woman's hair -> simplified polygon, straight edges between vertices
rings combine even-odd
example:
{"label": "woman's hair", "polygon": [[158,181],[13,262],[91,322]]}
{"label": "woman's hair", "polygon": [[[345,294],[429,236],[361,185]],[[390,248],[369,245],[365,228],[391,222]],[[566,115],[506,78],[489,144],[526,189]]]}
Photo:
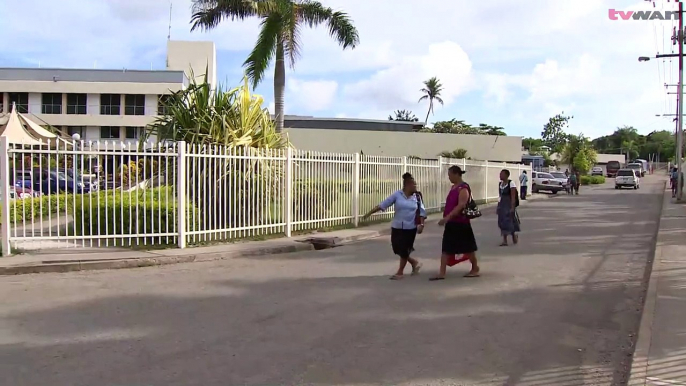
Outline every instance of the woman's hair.
{"label": "woman's hair", "polygon": [[408,183],[414,179],[412,175],[408,172],[407,172],[402,175],[403,182],[403,186],[404,186]]}
{"label": "woman's hair", "polygon": [[500,172],[502,172],[507,176],[505,177],[510,177],[510,171],[508,169],[504,169]]}

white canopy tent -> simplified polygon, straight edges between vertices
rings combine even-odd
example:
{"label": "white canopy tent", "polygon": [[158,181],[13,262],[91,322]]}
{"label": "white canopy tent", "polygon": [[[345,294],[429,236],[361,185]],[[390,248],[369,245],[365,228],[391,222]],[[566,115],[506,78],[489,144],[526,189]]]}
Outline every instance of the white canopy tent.
{"label": "white canopy tent", "polygon": [[31,120],[27,117],[17,112],[15,103],[13,105],[10,113],[4,117],[0,117],[0,137],[7,137],[9,144],[26,145],[46,145],[61,139],[57,135],[50,132]]}

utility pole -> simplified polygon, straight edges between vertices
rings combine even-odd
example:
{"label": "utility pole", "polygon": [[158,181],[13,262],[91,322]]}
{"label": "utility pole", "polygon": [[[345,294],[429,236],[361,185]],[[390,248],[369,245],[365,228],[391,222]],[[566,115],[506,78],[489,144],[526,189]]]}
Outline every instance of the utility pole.
{"label": "utility pole", "polygon": [[677,37],[678,41],[679,49],[679,90],[678,111],[677,115],[678,119],[677,146],[677,168],[678,172],[677,187],[677,202],[682,200],[683,191],[682,184],[683,186],[682,166],[683,162],[682,158],[683,138],[683,84],[684,80],[683,73],[683,44],[684,46],[683,2],[680,1],[678,6],[679,8],[679,28]]}

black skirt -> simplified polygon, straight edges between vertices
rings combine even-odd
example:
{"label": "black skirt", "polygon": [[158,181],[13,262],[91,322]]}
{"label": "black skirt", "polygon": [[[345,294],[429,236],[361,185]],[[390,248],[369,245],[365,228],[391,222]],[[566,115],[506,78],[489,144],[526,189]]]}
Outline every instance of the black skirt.
{"label": "black skirt", "polygon": [[458,254],[471,253],[478,250],[473,230],[470,223],[458,223],[450,222],[445,225],[442,242],[442,252],[448,254]]}
{"label": "black skirt", "polygon": [[394,253],[402,258],[409,258],[412,251],[414,251],[414,243],[417,233],[417,229],[403,229],[391,228],[391,242],[392,248]]}

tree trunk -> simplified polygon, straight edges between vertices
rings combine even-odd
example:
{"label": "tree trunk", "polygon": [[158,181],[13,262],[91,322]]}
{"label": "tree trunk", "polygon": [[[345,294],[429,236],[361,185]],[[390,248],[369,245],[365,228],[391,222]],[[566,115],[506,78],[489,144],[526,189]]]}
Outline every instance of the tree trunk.
{"label": "tree trunk", "polygon": [[284,103],[285,85],[285,66],[284,53],[283,40],[279,39],[277,43],[275,66],[274,81],[275,114],[276,133],[282,133],[284,126],[284,109],[285,101]]}
{"label": "tree trunk", "polygon": [[428,119],[432,109],[432,102],[430,99],[430,103],[429,107],[425,121],[425,125],[424,126],[426,127],[428,123]]}

